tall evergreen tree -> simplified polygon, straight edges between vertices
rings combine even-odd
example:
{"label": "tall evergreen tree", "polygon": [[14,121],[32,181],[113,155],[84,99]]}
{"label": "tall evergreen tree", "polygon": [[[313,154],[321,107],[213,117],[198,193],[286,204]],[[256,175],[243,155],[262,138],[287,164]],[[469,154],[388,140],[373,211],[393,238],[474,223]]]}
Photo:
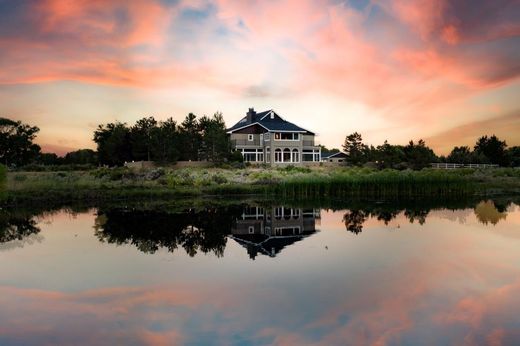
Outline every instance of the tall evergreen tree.
{"label": "tall evergreen tree", "polygon": [[346,161],[353,165],[358,165],[366,161],[365,156],[366,147],[363,143],[361,134],[354,132],[346,137],[343,146],[343,148],[348,157],[347,157]]}
{"label": "tall evergreen tree", "polygon": [[180,131],[180,140],[182,151],[181,149],[180,156],[181,160],[193,161],[197,161],[200,147],[201,137],[199,130],[199,125],[198,121],[196,117],[193,113],[189,113],[181,124]]}

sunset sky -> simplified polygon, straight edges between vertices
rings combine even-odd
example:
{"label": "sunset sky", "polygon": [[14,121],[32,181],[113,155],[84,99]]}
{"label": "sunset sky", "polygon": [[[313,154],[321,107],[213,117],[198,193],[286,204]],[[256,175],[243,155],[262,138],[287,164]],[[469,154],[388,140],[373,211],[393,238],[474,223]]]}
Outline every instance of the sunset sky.
{"label": "sunset sky", "polygon": [[46,1],[0,0],[0,116],[23,121],[41,127],[38,142],[44,150],[61,153],[84,147],[95,148],[91,134],[98,124],[118,120],[130,123],[146,115],[165,120],[169,116],[180,122],[190,111],[200,116],[222,111],[228,127],[233,125],[252,107],[259,111],[273,109],[283,117],[317,133],[319,143],[338,148],[348,133],[361,132],[366,143],[377,145],[388,139],[390,143],[401,144],[422,138],[440,154],[445,154],[455,145],[473,145],[479,135],[495,133],[510,145],[520,145],[520,2],[516,0],[471,1],[417,0],[282,1],[182,0],[143,1],[51,0]]}

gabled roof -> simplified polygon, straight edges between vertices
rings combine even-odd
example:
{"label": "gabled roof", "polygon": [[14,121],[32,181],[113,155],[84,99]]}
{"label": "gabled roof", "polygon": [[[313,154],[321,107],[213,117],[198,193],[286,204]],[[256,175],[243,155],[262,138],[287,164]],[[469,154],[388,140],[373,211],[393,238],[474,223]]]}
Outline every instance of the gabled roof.
{"label": "gabled roof", "polygon": [[335,157],[341,157],[345,158],[349,156],[346,153],[342,152],[334,152],[336,153],[326,152],[322,151],[321,154],[321,158],[323,159],[327,159]]}
{"label": "gabled roof", "polygon": [[249,122],[247,115],[238,122],[233,126],[231,128],[227,129],[227,133],[231,133],[238,130],[257,124],[263,127],[269,131],[292,132],[315,134],[313,132],[309,131],[298,126],[281,118],[276,112],[272,110],[252,114],[251,120]]}

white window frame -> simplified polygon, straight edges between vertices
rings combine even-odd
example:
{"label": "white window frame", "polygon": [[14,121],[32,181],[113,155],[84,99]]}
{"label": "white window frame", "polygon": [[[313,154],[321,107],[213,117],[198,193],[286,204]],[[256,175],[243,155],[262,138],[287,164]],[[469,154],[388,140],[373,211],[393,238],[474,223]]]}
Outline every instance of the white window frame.
{"label": "white window frame", "polygon": [[254,135],[252,134],[248,134],[248,141],[254,141]]}
{"label": "white window frame", "polygon": [[[294,132],[276,132],[274,138],[275,141],[300,141],[300,133]],[[292,134],[292,139],[282,139],[282,133],[287,133]],[[279,138],[275,138],[277,137],[277,134]]]}

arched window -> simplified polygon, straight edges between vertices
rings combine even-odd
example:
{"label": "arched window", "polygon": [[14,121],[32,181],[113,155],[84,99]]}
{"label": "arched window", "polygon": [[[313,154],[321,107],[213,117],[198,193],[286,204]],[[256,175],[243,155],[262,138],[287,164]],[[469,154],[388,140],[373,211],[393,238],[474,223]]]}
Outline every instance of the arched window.
{"label": "arched window", "polygon": [[291,162],[291,150],[287,148],[285,148],[283,152],[283,162]]}
{"label": "arched window", "polygon": [[275,162],[282,162],[282,152],[280,148],[276,148],[278,149],[275,149]]}
{"label": "arched window", "polygon": [[299,162],[300,160],[298,148],[297,150],[296,148],[292,150],[292,162]]}

